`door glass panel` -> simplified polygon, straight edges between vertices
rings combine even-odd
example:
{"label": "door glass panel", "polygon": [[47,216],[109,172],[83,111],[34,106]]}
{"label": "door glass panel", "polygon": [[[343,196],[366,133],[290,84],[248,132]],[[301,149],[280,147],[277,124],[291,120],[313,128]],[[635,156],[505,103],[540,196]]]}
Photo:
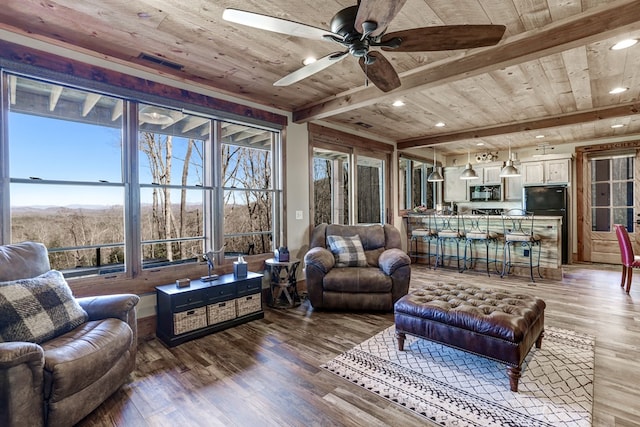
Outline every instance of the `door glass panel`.
{"label": "door glass panel", "polygon": [[624,157],[613,157],[606,159],[599,159],[591,161],[592,175],[592,231],[609,232],[613,229],[613,224],[625,224],[631,233],[634,229],[633,215],[634,201],[634,157],[628,156]]}
{"label": "door glass panel", "polygon": [[613,198],[613,206],[628,206],[633,205],[633,182],[614,182],[612,184],[613,190],[612,194]]}
{"label": "door glass panel", "polygon": [[313,168],[314,210],[314,225],[324,223],[345,224],[349,224],[349,184],[348,180],[349,172],[349,158],[348,154],[318,148],[314,148]]}
{"label": "door glass panel", "polygon": [[626,226],[627,230],[633,230],[633,208],[615,208],[611,211],[613,211],[613,224],[622,224]]}
{"label": "door glass panel", "polygon": [[607,232],[611,230],[610,225],[610,208],[592,208],[592,231],[596,231]]}
{"label": "door glass panel", "polygon": [[364,156],[358,156],[357,173],[357,182],[358,186],[357,191],[357,223],[382,223],[383,215],[383,184],[384,180],[383,171],[384,161],[379,159],[372,158]]}
{"label": "door glass panel", "polygon": [[610,172],[609,168],[610,164],[610,159],[605,159],[603,160],[594,160],[592,164],[592,182],[601,181],[608,181],[610,177]]}
{"label": "door glass panel", "polygon": [[621,158],[616,158],[612,159],[613,164],[612,171],[613,176],[613,180],[628,180],[633,179],[633,157],[623,157]]}
{"label": "door glass panel", "polygon": [[592,200],[594,206],[609,206],[610,202],[610,185],[607,181],[607,183],[597,183],[592,186],[593,190],[592,195],[593,196]]}

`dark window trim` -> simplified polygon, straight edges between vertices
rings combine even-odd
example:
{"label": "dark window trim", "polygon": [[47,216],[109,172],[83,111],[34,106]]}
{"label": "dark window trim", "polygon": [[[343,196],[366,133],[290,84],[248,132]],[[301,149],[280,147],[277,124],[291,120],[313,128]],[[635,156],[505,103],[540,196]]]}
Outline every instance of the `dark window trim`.
{"label": "dark window trim", "polygon": [[42,78],[61,85],[73,85],[138,102],[153,103],[171,107],[196,111],[214,116],[222,120],[232,120],[282,130],[288,123],[287,116],[220,99],[122,73],[13,43],[0,40],[0,67],[11,73],[24,75],[31,78]]}

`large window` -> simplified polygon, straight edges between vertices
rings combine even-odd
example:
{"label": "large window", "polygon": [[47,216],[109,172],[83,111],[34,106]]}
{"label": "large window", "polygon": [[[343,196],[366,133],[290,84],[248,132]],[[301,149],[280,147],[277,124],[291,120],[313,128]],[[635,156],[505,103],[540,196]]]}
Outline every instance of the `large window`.
{"label": "large window", "polygon": [[[340,134],[340,139],[344,139],[343,144],[327,143],[327,131],[323,130],[319,132],[312,131],[312,146],[313,152],[311,165],[312,171],[311,194],[313,201],[313,224],[329,223],[338,224],[362,224],[387,223],[390,217],[387,203],[389,198],[389,161],[391,149],[388,149],[386,144],[379,144],[352,136]],[[345,146],[350,143],[354,146]]]}
{"label": "large window", "polygon": [[30,240],[42,242],[49,248],[52,267],[73,275],[119,272],[202,260],[202,253],[224,246],[226,255],[269,253],[280,244],[280,223],[282,215],[280,168],[280,134],[277,130],[219,119],[170,107],[136,102],[110,95],[15,75],[4,74],[3,108],[7,110],[0,150],[4,154],[0,161],[0,244]]}
{"label": "large window", "polygon": [[140,105],[139,114],[138,155],[140,190],[140,207],[142,250],[144,265],[148,267],[187,260],[195,260],[204,252],[206,244],[204,233],[204,204],[213,189],[210,182],[204,183],[204,159],[206,148],[210,146],[209,139],[211,123],[208,119],[185,114],[175,110],[147,105]]}
{"label": "large window", "polygon": [[8,164],[11,180],[9,190],[11,242],[34,240],[44,243],[50,249],[52,268],[86,273],[100,268],[122,270],[124,263],[124,195],[122,135],[122,116],[111,113],[122,106],[121,100],[80,90],[10,75],[9,82],[10,92],[7,130],[9,159]]}
{"label": "large window", "polygon": [[274,224],[273,219],[278,207],[279,193],[275,192],[277,176],[274,172],[274,134],[268,131],[241,125],[225,123],[221,128],[221,136],[222,184],[224,192],[224,239],[225,249],[228,254],[251,254],[272,252],[274,248]]}

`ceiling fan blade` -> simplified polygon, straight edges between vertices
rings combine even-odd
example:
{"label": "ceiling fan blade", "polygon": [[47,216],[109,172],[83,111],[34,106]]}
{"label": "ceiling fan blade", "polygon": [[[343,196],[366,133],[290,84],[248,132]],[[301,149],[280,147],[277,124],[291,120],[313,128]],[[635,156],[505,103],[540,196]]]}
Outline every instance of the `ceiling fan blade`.
{"label": "ceiling fan blade", "polygon": [[325,56],[312,63],[305,66],[285,76],[273,84],[275,86],[287,86],[297,82],[314,74],[334,64],[347,57],[348,51],[343,52],[335,52]]}
{"label": "ceiling fan blade", "polygon": [[234,9],[225,9],[222,16],[224,20],[264,30],[300,37],[315,39],[323,39],[323,35],[334,35],[340,37],[330,31],[300,23],[292,21],[255,13]]}
{"label": "ceiling fan blade", "polygon": [[365,57],[360,57],[359,62],[360,66],[372,83],[381,90],[385,92],[388,92],[401,86],[400,78],[390,62],[379,52],[372,51],[367,54],[370,57],[375,59],[374,63],[366,64]]}
{"label": "ceiling fan blade", "polygon": [[368,34],[371,36],[377,36],[383,33],[389,24],[398,13],[407,0],[396,0],[392,1],[384,0],[361,0],[359,6],[354,28],[360,33],[364,33],[362,24],[365,22],[374,22],[377,24],[377,28]]}
{"label": "ceiling fan blade", "polygon": [[414,52],[447,50],[464,49],[495,45],[500,41],[506,29],[504,25],[449,25],[445,26],[424,27],[406,30],[386,34],[381,38],[380,45],[390,41],[396,37],[402,40],[400,46],[396,48],[382,47],[383,50],[392,50],[400,52]]}

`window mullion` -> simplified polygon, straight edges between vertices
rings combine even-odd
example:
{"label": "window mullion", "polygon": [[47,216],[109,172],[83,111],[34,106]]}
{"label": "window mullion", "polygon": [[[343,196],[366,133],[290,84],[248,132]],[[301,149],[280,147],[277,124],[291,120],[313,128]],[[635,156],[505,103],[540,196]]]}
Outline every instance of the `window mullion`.
{"label": "window mullion", "polygon": [[[222,154],[221,150],[222,144],[222,122],[215,120],[212,123],[211,140],[209,146],[212,151],[211,156],[206,156],[209,168],[205,176],[212,181],[208,185],[213,188],[213,192],[209,194],[207,205],[204,209],[208,209],[207,222],[210,228],[209,238],[208,242],[212,250],[220,250],[224,244],[224,192],[222,188]],[[216,253],[216,260],[218,264],[222,264],[224,259],[224,252]]]}
{"label": "window mullion", "polygon": [[128,277],[134,277],[138,275],[142,268],[141,230],[139,225],[141,220],[140,207],[140,189],[138,165],[139,161],[138,138],[138,123],[137,104],[126,100],[124,104],[123,143],[123,177],[125,185],[125,201],[124,205],[125,213],[125,271]]}
{"label": "window mullion", "polygon": [[7,129],[9,105],[8,80],[10,76],[0,70],[0,104],[2,120],[0,120],[0,244],[6,244],[10,243],[11,228],[10,223],[10,200],[9,189],[10,181],[9,176],[8,129]]}

